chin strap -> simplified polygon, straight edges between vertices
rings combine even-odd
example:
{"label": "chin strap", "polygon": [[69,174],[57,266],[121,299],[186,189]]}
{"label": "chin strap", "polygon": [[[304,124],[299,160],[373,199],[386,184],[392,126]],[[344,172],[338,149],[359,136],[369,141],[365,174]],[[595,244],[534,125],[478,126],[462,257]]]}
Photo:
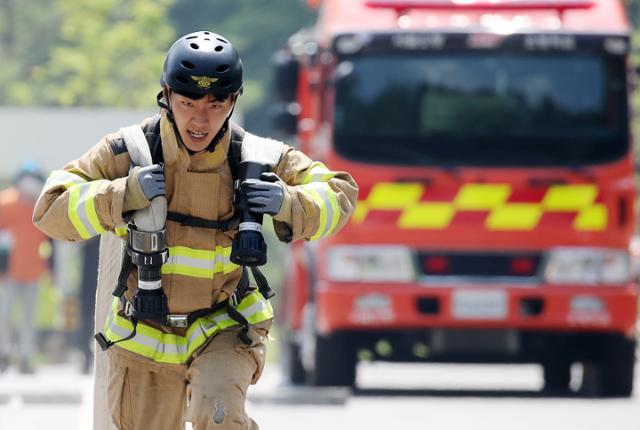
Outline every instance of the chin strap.
{"label": "chin strap", "polygon": [[156,97],[157,105],[161,108],[167,111],[167,117],[170,121],[171,123],[175,125],[172,109],[170,107],[168,103],[169,102],[165,103],[163,95],[163,91],[160,91],[157,95]]}

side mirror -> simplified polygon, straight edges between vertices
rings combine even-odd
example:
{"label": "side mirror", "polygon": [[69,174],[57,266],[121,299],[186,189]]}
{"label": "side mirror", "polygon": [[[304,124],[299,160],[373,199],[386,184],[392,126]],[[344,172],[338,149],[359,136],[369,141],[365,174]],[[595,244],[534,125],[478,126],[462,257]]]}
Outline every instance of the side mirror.
{"label": "side mirror", "polygon": [[296,101],[298,83],[299,65],[297,60],[290,50],[286,49],[280,49],[273,57],[272,61],[274,68],[274,78],[272,87],[275,98],[284,102],[292,102]]}

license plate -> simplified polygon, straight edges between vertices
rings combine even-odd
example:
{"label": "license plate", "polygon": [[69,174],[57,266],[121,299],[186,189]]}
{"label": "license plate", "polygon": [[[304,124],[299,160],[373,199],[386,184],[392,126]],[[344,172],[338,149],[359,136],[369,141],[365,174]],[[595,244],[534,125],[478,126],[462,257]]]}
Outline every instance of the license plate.
{"label": "license plate", "polygon": [[480,291],[468,290],[459,290],[453,292],[453,298],[452,313],[454,318],[461,319],[489,319],[498,320],[507,318],[507,295],[504,291],[498,290],[484,290]]}

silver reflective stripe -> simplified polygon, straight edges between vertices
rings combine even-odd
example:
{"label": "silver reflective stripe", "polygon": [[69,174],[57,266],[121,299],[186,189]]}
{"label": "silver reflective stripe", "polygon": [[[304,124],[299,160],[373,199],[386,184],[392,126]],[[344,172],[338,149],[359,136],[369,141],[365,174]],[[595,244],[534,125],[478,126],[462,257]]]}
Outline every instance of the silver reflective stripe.
{"label": "silver reflective stripe", "polygon": [[248,320],[250,320],[253,315],[264,311],[268,309],[267,303],[266,300],[260,300],[254,304],[248,307],[248,308],[241,311],[239,312]]}
{"label": "silver reflective stripe", "polygon": [[[322,209],[326,210],[325,226],[318,226],[323,229],[317,232],[313,237],[320,238],[324,237],[329,233],[335,217],[340,215],[334,213],[334,210],[327,192],[333,192],[332,190],[328,190],[329,185],[325,183],[310,183],[302,186],[307,190],[315,197],[318,196],[324,206]],[[317,201],[317,198],[313,199]]]}
{"label": "silver reflective stripe", "polygon": [[[147,336],[137,331],[136,334],[130,341],[146,347],[162,354],[180,355],[181,356],[186,355],[188,349],[178,344],[162,343],[158,340]],[[125,338],[131,334],[129,330],[121,327],[116,324],[112,324],[110,328],[112,333],[121,338]]]}
{"label": "silver reflective stripe", "polygon": [[170,256],[166,264],[181,265],[187,266],[191,268],[195,268],[200,269],[213,271],[215,268],[216,261],[224,261],[224,256],[215,255],[215,260],[205,260],[181,255],[171,256],[171,251],[169,251]]}

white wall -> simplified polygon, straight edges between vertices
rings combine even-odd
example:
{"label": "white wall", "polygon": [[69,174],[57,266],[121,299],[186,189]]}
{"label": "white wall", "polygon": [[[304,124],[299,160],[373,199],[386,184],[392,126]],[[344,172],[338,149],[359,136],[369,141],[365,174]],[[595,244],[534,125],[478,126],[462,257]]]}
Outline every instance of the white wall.
{"label": "white wall", "polygon": [[154,110],[117,109],[43,108],[24,108],[0,107],[0,179],[10,178],[19,167],[21,162],[26,159],[38,162],[46,172],[62,167],[65,163],[80,156],[94,145],[106,134],[117,130],[121,127],[141,122],[141,120],[154,114]]}

